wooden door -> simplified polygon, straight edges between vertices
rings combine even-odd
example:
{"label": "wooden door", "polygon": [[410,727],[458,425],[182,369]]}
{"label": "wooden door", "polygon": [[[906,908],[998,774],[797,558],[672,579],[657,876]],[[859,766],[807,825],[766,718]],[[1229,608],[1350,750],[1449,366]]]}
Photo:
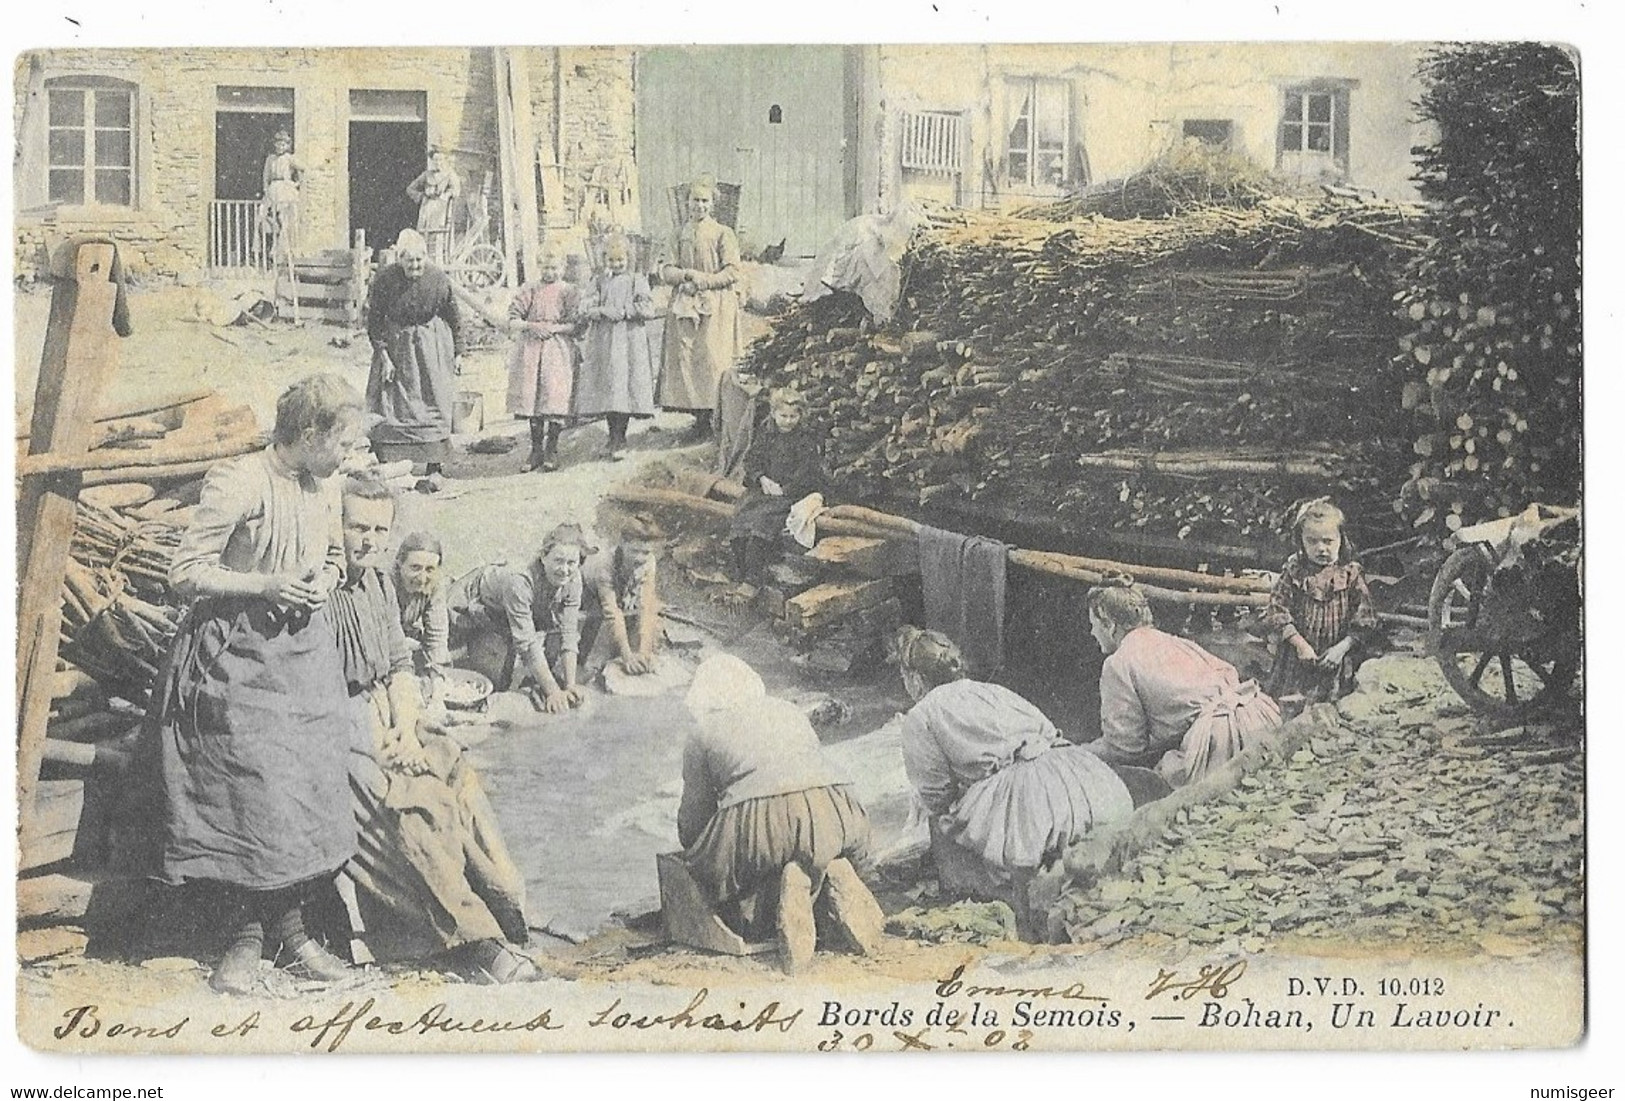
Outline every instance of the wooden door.
{"label": "wooden door", "polygon": [[786,256],[811,256],[856,209],[849,163],[855,132],[855,96],[848,91],[848,64],[844,47],[833,46],[658,47],[639,54],[637,74],[637,151],[641,212],[645,229],[660,239],[675,232],[671,188],[702,175],[741,186],[738,233],[748,253],[784,240]]}

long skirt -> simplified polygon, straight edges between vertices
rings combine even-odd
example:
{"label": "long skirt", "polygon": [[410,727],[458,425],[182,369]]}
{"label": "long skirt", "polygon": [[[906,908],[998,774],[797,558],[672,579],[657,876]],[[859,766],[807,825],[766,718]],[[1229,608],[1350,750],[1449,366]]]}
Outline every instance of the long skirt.
{"label": "long skirt", "polygon": [[674,313],[666,319],[663,337],[662,359],[657,398],[659,405],[666,409],[684,411],[714,411],[718,403],[720,381],[724,371],[733,366],[741,348],[738,300],[737,294],[730,289],[702,292],[708,312],[689,317]]}
{"label": "long skirt", "polygon": [[575,369],[573,348],[569,339],[561,335],[543,336],[521,335],[513,346],[508,360],[509,382],[506,411],[517,417],[565,417],[571,413],[573,381]]}
{"label": "long skirt", "polygon": [[1206,705],[1183,737],[1180,747],[1164,754],[1156,769],[1173,788],[1198,780],[1239,754],[1249,746],[1272,738],[1281,721],[1280,709],[1273,699],[1261,691],[1255,681],[1247,681],[1233,691],[1227,692]]}
{"label": "long skirt", "polygon": [[350,703],[326,610],[295,619],[259,600],[208,600],[195,605],[183,623],[162,673],[147,725],[160,795],[155,874],[173,884],[196,879],[215,880],[256,890],[287,887],[336,870],[356,851],[356,826],[348,805],[348,764],[351,724]]}
{"label": "long skirt", "polygon": [[652,354],[648,326],[643,321],[612,321],[594,320],[589,325],[573,397],[575,415],[586,417],[595,417],[610,413],[647,417],[655,414],[656,357]]}
{"label": "long skirt", "polygon": [[[413,457],[423,461],[441,461],[428,455],[438,448],[442,454],[450,438],[455,396],[455,348],[451,329],[437,316],[423,325],[394,327],[387,335],[383,348],[375,350],[365,393],[369,412],[380,419],[370,433],[374,445],[399,457]],[[384,352],[393,364],[393,375],[386,379]]]}
{"label": "long skirt", "polygon": [[841,856],[860,864],[866,857],[870,838],[869,818],[847,785],[833,785],[746,800],[719,810],[684,856],[692,874],[718,905],[737,901],[773,883],[788,864],[798,862],[809,872],[816,892],[830,863]]}
{"label": "long skirt", "polygon": [[370,728],[357,731],[350,761],[350,791],[360,847],[344,873],[354,884],[364,930],[355,930],[380,961],[424,958],[479,940],[504,939],[523,945],[528,936],[523,878],[512,860],[479,777],[453,741],[439,734],[422,737],[432,771],[417,777],[383,769],[375,756],[373,727],[382,726],[387,701],[380,688],[354,697],[355,721]]}
{"label": "long skirt", "polygon": [[1020,760],[969,787],[950,811],[946,837],[990,864],[1007,869],[1035,869],[1049,862],[1071,843],[1083,838],[1097,825],[1124,820],[1132,814],[1133,804],[1129,791],[1109,765],[1081,746],[1054,747],[1031,759]]}

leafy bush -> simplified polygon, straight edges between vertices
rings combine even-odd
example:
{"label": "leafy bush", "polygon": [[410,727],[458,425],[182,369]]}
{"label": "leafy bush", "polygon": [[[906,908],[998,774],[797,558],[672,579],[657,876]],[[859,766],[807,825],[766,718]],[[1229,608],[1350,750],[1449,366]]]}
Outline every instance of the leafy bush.
{"label": "leafy bush", "polygon": [[1420,66],[1426,89],[1417,107],[1437,127],[1437,142],[1417,150],[1420,189],[1433,208],[1433,240],[1409,263],[1396,302],[1408,329],[1400,341],[1400,359],[1415,380],[1407,389],[1406,404],[1420,415],[1423,431],[1414,444],[1418,458],[1396,507],[1418,527],[1439,523],[1453,530],[1464,522],[1517,511],[1531,501],[1573,504],[1579,497],[1581,452],[1580,189],[1577,117],[1578,79],[1575,58],[1561,47],[1532,43],[1446,45],[1428,52]]}

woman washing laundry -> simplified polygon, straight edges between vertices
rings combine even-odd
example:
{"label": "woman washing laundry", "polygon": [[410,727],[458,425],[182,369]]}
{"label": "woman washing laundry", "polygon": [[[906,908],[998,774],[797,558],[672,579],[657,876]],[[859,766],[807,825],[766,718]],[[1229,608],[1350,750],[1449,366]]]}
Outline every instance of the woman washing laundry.
{"label": "woman washing laundry", "polygon": [[744,936],[772,928],[784,970],[794,973],[808,965],[817,946],[817,914],[859,953],[871,953],[878,946],[884,919],[877,902],[853,867],[863,859],[871,835],[868,816],[851,791],[823,759],[818,738],[804,712],[788,702],[769,698],[760,677],[743,661],[730,655],[717,655],[700,664],[685,701],[698,726],[685,744],[678,830],[688,868],[724,919]]}
{"label": "woman washing laundry", "polygon": [[1054,861],[1068,845],[1086,836],[1096,826],[1125,819],[1134,811],[1130,791],[1109,765],[1083,748],[1068,744],[1039,708],[1008,688],[967,678],[966,663],[957,645],[940,633],[906,626],[897,638],[897,658],[906,691],[916,702],[903,719],[902,750],[906,773],[930,820],[933,854],[944,887],[978,898],[1012,897],[1019,921],[1027,922],[1025,888],[1038,870]]}
{"label": "woman washing laundry", "polygon": [[1252,681],[1241,682],[1235,668],[1193,642],[1156,629],[1144,591],[1126,580],[1094,587],[1088,599],[1091,632],[1106,657],[1100,676],[1102,736],[1084,747],[1112,764],[1154,767],[1172,787],[1197,780],[1259,740],[1272,737],[1282,718],[1277,704]]}

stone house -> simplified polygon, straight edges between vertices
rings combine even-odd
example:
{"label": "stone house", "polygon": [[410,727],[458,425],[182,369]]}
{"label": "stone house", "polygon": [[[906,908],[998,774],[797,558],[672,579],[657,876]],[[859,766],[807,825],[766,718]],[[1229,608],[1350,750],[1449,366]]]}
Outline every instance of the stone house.
{"label": "stone house", "polygon": [[1081,186],[1124,178],[1179,142],[1193,140],[1223,146],[1282,176],[1347,183],[1392,198],[1415,199],[1410,149],[1427,135],[1413,120],[1420,48],[1409,44],[1355,43],[1160,44],[883,46],[872,52],[882,112],[881,186],[911,196],[973,206],[1019,205],[1062,195]]}
{"label": "stone house", "polygon": [[1409,149],[1426,137],[1412,120],[1418,47],[1402,44],[1244,44],[996,45],[50,50],[22,54],[16,68],[16,213],[18,270],[29,271],[48,238],[91,231],[116,236],[135,271],[167,275],[265,266],[264,237],[256,228],[262,166],[274,132],[287,128],[303,170],[298,248],[346,248],[360,231],[371,247],[387,246],[415,214],[406,190],[434,144],[446,147],[465,185],[458,232],[484,229],[496,244],[547,235],[577,250],[590,230],[614,227],[661,240],[675,228],[679,186],[702,174],[729,185],[732,217],[748,254],[783,241],[787,255],[812,255],[844,219],[913,197],[973,207],[1029,203],[1130,174],[1175,143],[1192,139],[1226,146],[1282,174],[1348,183],[1397,198],[1415,198]]}
{"label": "stone house", "polygon": [[297,249],[346,248],[360,231],[370,247],[387,246],[416,216],[406,188],[425,167],[429,146],[445,147],[464,184],[458,229],[473,229],[483,193],[489,203],[490,235],[499,241],[503,210],[500,127],[505,119],[496,82],[502,53],[524,100],[506,114],[527,121],[524,140],[536,156],[530,188],[540,222],[560,230],[574,227],[593,203],[614,200],[625,206],[633,190],[632,57],[622,49],[580,48],[461,48],[322,49],[306,48],[57,49],[22,54],[15,72],[17,254],[20,272],[32,269],[46,240],[85,232],[113,235],[135,272],[171,276],[202,270],[229,271],[264,266],[266,249],[256,222],[265,159],[277,130],[288,130],[302,171]]}

